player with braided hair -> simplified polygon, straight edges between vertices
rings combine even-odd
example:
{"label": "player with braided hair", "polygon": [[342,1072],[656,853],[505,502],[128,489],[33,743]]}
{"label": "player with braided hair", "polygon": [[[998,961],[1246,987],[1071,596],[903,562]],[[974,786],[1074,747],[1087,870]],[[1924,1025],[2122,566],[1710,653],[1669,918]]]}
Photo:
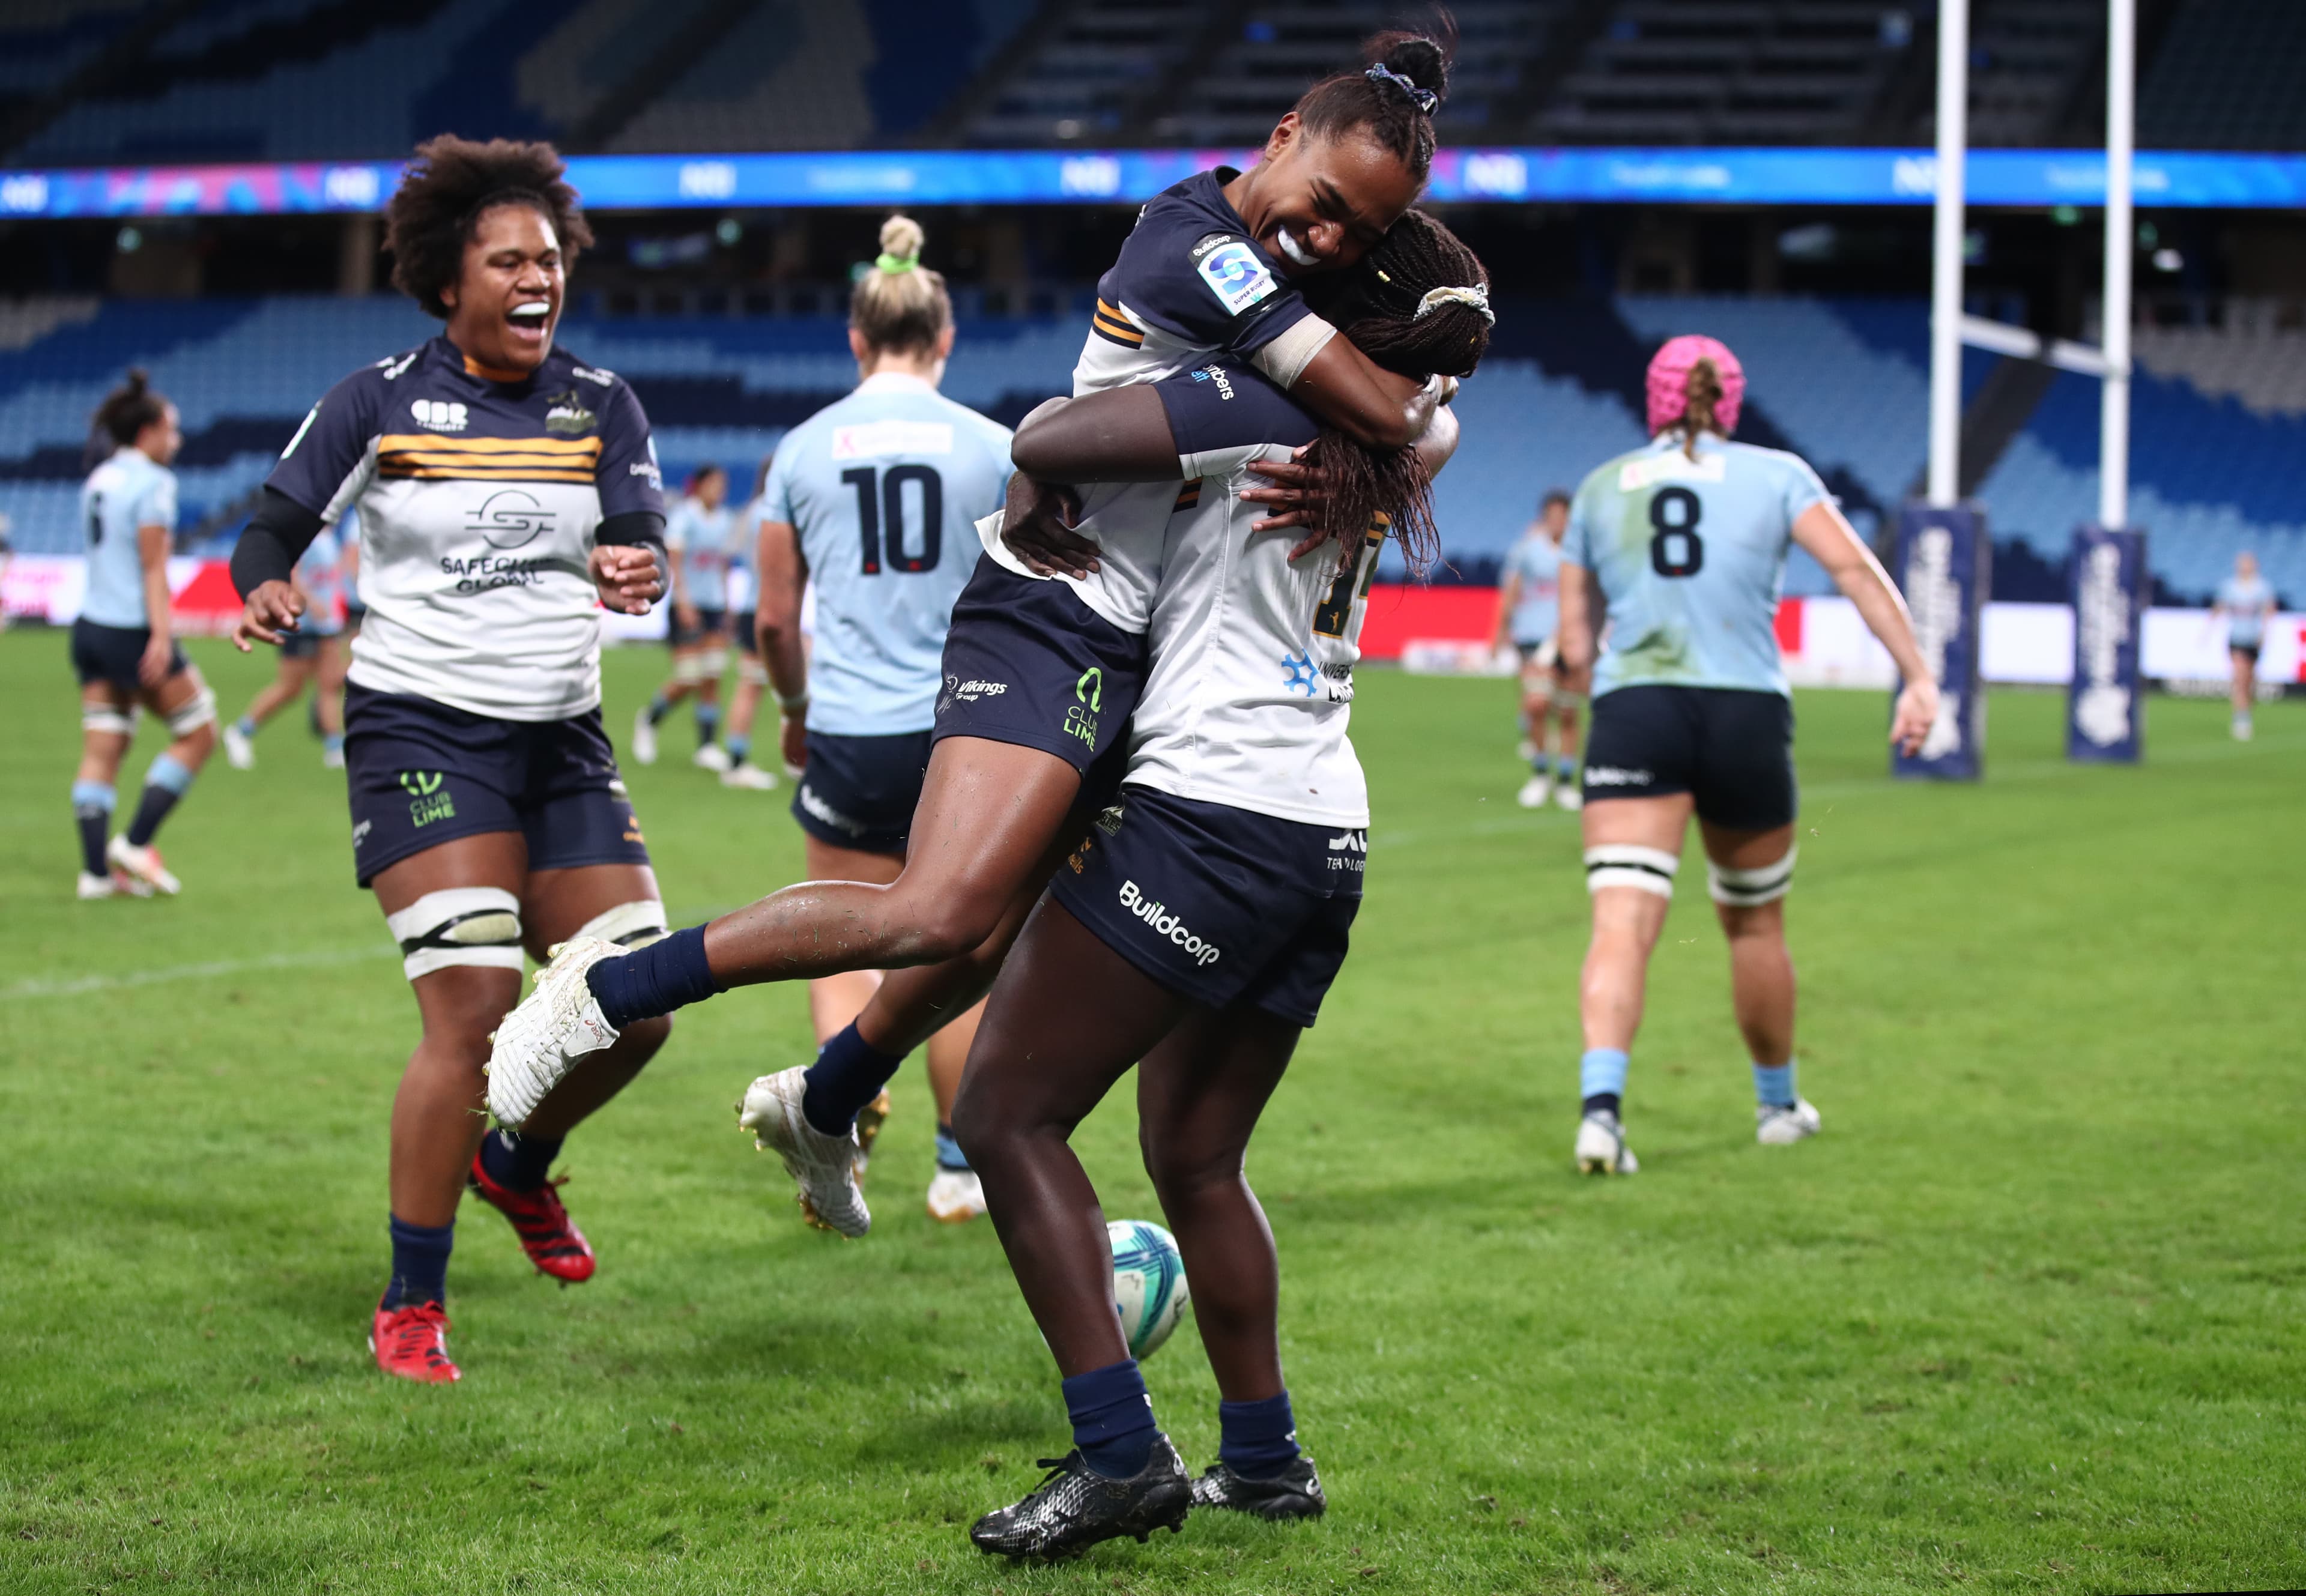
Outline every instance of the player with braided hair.
{"label": "player with braided hair", "polygon": [[1772,627],[1788,547],[1798,542],[1827,570],[1896,661],[1904,682],[1889,737],[1910,755],[1938,714],[1937,692],[1900,594],[1806,462],[1788,453],[1733,442],[1746,382],[1736,356],[1716,339],[1689,335],[1667,341],[1647,369],[1649,445],[1605,464],[1584,479],[1574,501],[1560,568],[1560,649],[1565,668],[1593,667],[1593,706],[1584,774],[1584,842],[1593,928],[1581,986],[1583,1106],[1574,1156],[1585,1173],[1633,1174],[1621,1117],[1630,1047],[1641,1020],[1647,962],[1666,916],[1685,832],[1695,814],[1707,854],[1709,889],[1730,947],[1735,1012],[1753,1063],[1760,1143],[1787,1145],[1818,1132],[1819,1113],[1795,1090],[1794,975],[1784,941],[1783,907],[1796,861],[1792,704]]}

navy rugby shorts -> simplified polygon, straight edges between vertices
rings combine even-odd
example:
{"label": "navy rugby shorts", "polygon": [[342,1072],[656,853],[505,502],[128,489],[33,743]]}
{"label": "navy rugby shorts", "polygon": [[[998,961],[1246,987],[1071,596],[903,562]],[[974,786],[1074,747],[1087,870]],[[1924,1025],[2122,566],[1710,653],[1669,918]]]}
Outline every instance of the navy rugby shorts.
{"label": "navy rugby shorts", "polygon": [[[115,627],[76,618],[70,637],[70,658],[81,686],[103,681],[132,694],[143,690],[138,671],[141,657],[151,638],[149,627]],[[181,645],[173,643],[169,673],[172,678],[190,669]]]}
{"label": "navy rugby shorts", "polygon": [[731,640],[741,653],[750,656],[757,654],[756,611],[750,609],[730,614],[729,619]]}
{"label": "navy rugby shorts", "polygon": [[1772,691],[1644,684],[1618,687],[1592,701],[1584,755],[1583,795],[1587,804],[1611,799],[1690,793],[1700,819],[1734,830],[1765,831],[1792,824],[1798,812],[1798,789],[1792,755],[1794,720],[1790,699]]}
{"label": "navy rugby shorts", "polygon": [[414,696],[376,692],[354,684],[345,693],[346,760],[357,883],[363,887],[389,865],[439,844],[468,835],[511,832],[525,836],[531,872],[610,863],[649,865],[649,854],[597,709],[563,720],[526,723],[481,716]]}
{"label": "navy rugby shorts", "polygon": [[1302,824],[1129,785],[1091,826],[1080,846],[1056,871],[1051,891],[1057,902],[1115,952],[1164,986],[1192,1001],[1219,1009],[1244,1002],[1300,1026],[1311,1026],[1347,953],[1351,926],[1361,904],[1366,858],[1366,831]]}
{"label": "navy rugby shorts", "polygon": [[694,630],[682,627],[678,605],[669,605],[669,644],[675,649],[685,648],[702,643],[708,636],[726,634],[728,616],[726,610],[717,608],[696,607],[697,625]]}
{"label": "navy rugby shorts", "polygon": [[905,854],[911,820],[919,798],[931,745],[931,733],[923,731],[878,736],[853,736],[809,731],[807,737],[807,762],[791,805],[792,815],[807,834],[829,845],[901,858]]}
{"label": "navy rugby shorts", "polygon": [[933,740],[961,735],[1035,748],[1064,759],[1085,775],[1098,758],[1126,744],[1126,729],[1144,686],[1147,639],[1115,627],[1087,606],[1065,582],[1022,577],[984,555],[955,604],[943,654],[944,680],[935,705]]}

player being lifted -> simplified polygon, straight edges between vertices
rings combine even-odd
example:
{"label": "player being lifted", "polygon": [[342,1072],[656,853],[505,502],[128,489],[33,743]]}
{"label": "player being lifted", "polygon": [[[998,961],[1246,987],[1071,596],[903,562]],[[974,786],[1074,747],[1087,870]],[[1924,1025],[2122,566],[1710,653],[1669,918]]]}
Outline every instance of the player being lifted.
{"label": "player being lifted", "polygon": [[1582,801],[1574,783],[1577,764],[1577,700],[1572,690],[1573,675],[1560,669],[1558,643],[1560,550],[1568,516],[1570,495],[1556,488],[1544,496],[1539,520],[1526,529],[1503,560],[1493,650],[1511,644],[1520,659],[1522,752],[1533,772],[1516,796],[1523,808],[1542,808],[1551,797],[1565,809],[1576,809]]}
{"label": "player being lifted", "polygon": [[1784,942],[1783,905],[1796,863],[1792,701],[1775,639],[1774,619],[1788,547],[1797,542],[1819,561],[1890,653],[1907,684],[1896,704],[1890,739],[1911,754],[1937,714],[1937,689],[1917,647],[1902,599],[1806,464],[1789,453],[1732,442],[1746,381],[1730,349],[1710,337],[1683,336],[1663,345],[1646,371],[1650,445],[1607,463],[1586,477],[1574,500],[1562,564],[1561,655],[1567,668],[1593,667],[1593,711],[1584,772],[1584,841],[1593,931],[1581,984],[1583,1107],[1574,1155],[1585,1173],[1634,1173],[1621,1120],[1630,1049],[1641,1020],[1647,962],[1667,914],[1686,831],[1694,812],[1707,856],[1709,889],[1730,948],[1735,1014],[1752,1061],[1761,1143],[1793,1143],[1818,1131],[1818,1112],[1797,1094],[1794,1055],[1795,977]]}
{"label": "player being lifted", "polygon": [[235,769],[251,769],[256,763],[254,738],[263,724],[312,687],[314,722],[322,736],[324,768],[343,767],[342,694],[345,669],[341,611],[346,588],[341,527],[323,527],[295,568],[291,580],[303,603],[297,628],[284,638],[275,680],[260,689],[241,718],[224,728],[223,741],[228,759]]}
{"label": "player being lifted", "polygon": [[[891,883],[804,883],[628,957],[592,939],[570,944],[500,1031],[491,1066],[490,1103],[501,1120],[517,1125],[565,1071],[635,1019],[661,1014],[736,986],[869,969],[898,970],[812,1065],[762,1078],[747,1096],[746,1122],[776,1147],[818,1220],[853,1236],[870,1225],[853,1178],[856,1112],[875,1098],[910,1050],[984,993],[1011,938],[1078,833],[1066,818],[1099,787],[1083,777],[1104,755],[1126,753],[1125,728],[1145,679],[1145,634],[1176,483],[1102,484],[1083,502],[1103,528],[1094,546],[1035,555],[1113,576],[1099,585],[1038,581],[1014,555],[988,550],[953,609],[935,736],[902,872]],[[1074,381],[1077,395],[1150,381],[1227,358],[1250,363],[1322,422],[1360,443],[1398,448],[1423,434],[1441,390],[1379,368],[1312,309],[1299,284],[1355,265],[1407,209],[1429,175],[1448,40],[1388,32],[1364,45],[1366,65],[1317,82],[1281,120],[1250,172],[1221,167],[1188,179],[1149,201],[1106,277]],[[1012,494],[1029,492],[1043,526],[1065,498],[1012,479]]]}
{"label": "player being lifted", "polygon": [[720,465],[706,463],[694,473],[683,495],[668,516],[666,536],[670,569],[670,644],[674,673],[636,715],[633,730],[633,756],[643,765],[653,765],[658,758],[657,726],[682,698],[695,696],[694,719],[699,744],[691,762],[700,768],[726,773],[734,763],[719,743],[721,680],[728,665],[728,582],[737,516],[727,502],[728,478]]}
{"label": "player being lifted", "polygon": [[[883,224],[878,260],[856,280],[849,339],[862,379],[856,391],[798,426],[781,441],[757,506],[758,646],[784,714],[785,760],[804,771],[790,811],[803,832],[810,879],[889,883],[901,873],[930,752],[944,645],[954,603],[975,564],[977,518],[1000,510],[1010,470],[1008,430],[936,393],[956,335],[943,277],[918,263],[924,235],[917,222],[899,215]],[[961,1223],[984,1211],[981,1189],[951,1131],[951,1109],[981,1010],[971,1006],[927,1042],[927,1064],[937,1115],[936,1166],[926,1199],[931,1217]],[[810,982],[811,1014],[820,1046],[850,1027],[881,983],[878,972],[849,970]],[[814,650],[803,650],[799,619],[804,586],[816,585]]]}
{"label": "player being lifted", "polygon": [[[81,686],[82,753],[71,793],[82,857],[76,892],[82,900],[180,891],[152,841],[163,821],[189,788],[215,746],[215,696],[173,638],[167,568],[176,518],[176,482],[167,467],[183,443],[176,408],[149,388],[144,371],[132,369],[124,385],[107,396],[93,415],[94,434],[111,451],[89,476],[81,493],[81,517],[89,539],[85,597],[71,636],[71,658]],[[166,720],[173,740],[149,764],[136,813],[125,832],[107,839],[115,806],[115,782],[141,706]]]}
{"label": "player being lifted", "polygon": [[508,1216],[534,1266],[567,1284],[590,1278],[595,1259],[546,1178],[564,1136],[638,1072],[669,1034],[662,1020],[632,1027],[545,1099],[517,1137],[483,1131],[483,1074],[491,1030],[518,997],[523,954],[579,935],[625,945],[662,935],[665,918],[646,849],[600,720],[600,606],[642,614],[661,591],[662,489],[645,416],[628,385],[554,345],[571,259],[591,237],[551,146],[441,137],[423,144],[385,213],[395,283],[447,325],[439,337],[348,376],[328,393],[290,442],[231,561],[246,607],[238,638],[278,644],[300,625],[292,568],[323,525],[356,505],[362,524],[366,623],[354,644],[345,706],[354,877],[372,890],[401,950],[423,1028],[391,1109],[389,1281],[373,1318],[372,1348],[387,1373],[425,1382],[459,1378],[446,1351],[445,1282],[457,1203],[467,1186]]}

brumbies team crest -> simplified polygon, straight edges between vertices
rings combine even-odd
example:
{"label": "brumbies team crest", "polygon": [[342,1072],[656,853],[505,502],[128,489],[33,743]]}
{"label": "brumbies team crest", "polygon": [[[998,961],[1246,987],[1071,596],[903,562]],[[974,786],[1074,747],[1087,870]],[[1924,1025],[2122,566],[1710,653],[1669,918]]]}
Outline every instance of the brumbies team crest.
{"label": "brumbies team crest", "polygon": [[579,434],[593,431],[597,422],[596,413],[585,406],[577,391],[572,388],[549,398],[544,425],[550,433]]}
{"label": "brumbies team crest", "polygon": [[1193,247],[1190,256],[1200,276],[1230,313],[1239,315],[1276,292],[1277,286],[1271,273],[1247,243],[1231,235],[1217,234],[1205,237]]}

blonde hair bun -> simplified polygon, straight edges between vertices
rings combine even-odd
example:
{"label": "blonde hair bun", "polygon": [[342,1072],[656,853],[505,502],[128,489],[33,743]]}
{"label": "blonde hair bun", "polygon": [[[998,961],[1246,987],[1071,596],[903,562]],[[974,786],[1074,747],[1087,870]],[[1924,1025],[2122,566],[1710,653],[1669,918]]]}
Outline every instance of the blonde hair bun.
{"label": "blonde hair bun", "polygon": [[850,322],[870,347],[884,352],[933,353],[951,326],[952,315],[949,294],[941,274],[918,263],[925,235],[921,225],[906,215],[890,216],[879,228],[881,253],[870,269],[861,269],[854,275]]}
{"label": "blonde hair bun", "polygon": [[925,233],[920,225],[910,217],[900,214],[892,216],[882,225],[879,236],[881,252],[884,257],[904,261],[909,265],[918,263],[925,241]]}

